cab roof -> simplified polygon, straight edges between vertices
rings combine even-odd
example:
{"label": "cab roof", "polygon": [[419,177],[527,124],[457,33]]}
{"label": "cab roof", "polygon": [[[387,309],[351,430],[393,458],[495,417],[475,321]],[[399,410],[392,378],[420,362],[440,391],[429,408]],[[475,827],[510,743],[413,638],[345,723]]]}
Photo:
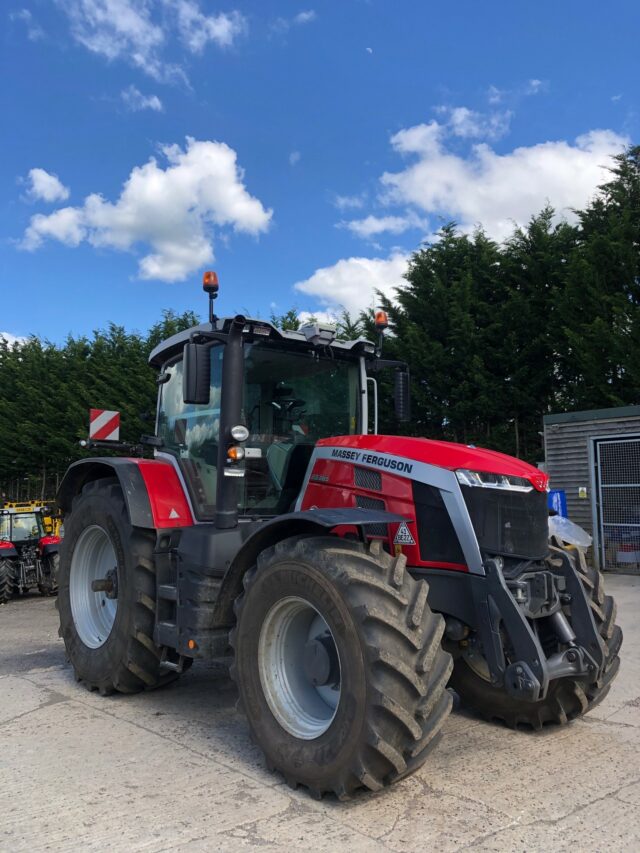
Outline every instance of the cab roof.
{"label": "cab roof", "polygon": [[[192,336],[196,337],[200,334],[204,335],[213,331],[227,333],[229,326],[234,318],[217,318],[213,326],[210,322],[203,323],[180,332],[170,337],[159,344],[153,349],[149,357],[149,364],[154,367],[159,368],[170,359],[179,354]],[[318,346],[323,347],[327,344],[316,344],[304,333],[302,325],[299,331],[282,330],[267,321],[256,319],[246,318],[244,332],[253,336],[258,339],[280,340],[298,344],[311,348]],[[373,355],[375,351],[375,345],[364,338],[360,337],[354,340],[346,340],[333,339],[329,345],[333,350],[345,352],[360,351]],[[324,324],[319,325],[324,328]]]}

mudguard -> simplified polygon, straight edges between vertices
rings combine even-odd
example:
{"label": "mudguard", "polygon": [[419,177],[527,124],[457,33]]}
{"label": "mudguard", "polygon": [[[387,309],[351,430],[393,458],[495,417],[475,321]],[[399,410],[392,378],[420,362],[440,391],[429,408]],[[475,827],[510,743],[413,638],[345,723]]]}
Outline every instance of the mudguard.
{"label": "mudguard", "polygon": [[369,525],[396,523],[413,520],[408,517],[380,510],[357,508],[319,508],[288,513],[274,518],[260,525],[244,542],[233,558],[224,576],[219,594],[215,606],[215,624],[220,625],[234,624],[233,603],[242,590],[242,577],[249,568],[254,565],[259,553],[286,538],[299,535],[309,535],[326,533],[338,527],[354,527],[362,529]]}
{"label": "mudguard", "polygon": [[53,555],[58,553],[61,540],[61,538],[57,536],[45,536],[40,539],[38,544],[40,555],[45,556]]}
{"label": "mudguard", "polygon": [[0,559],[10,559],[17,558],[18,554],[16,549],[14,545],[8,541],[0,540]]}
{"label": "mudguard", "polygon": [[57,494],[57,503],[65,514],[71,511],[73,500],[87,482],[106,477],[118,477],[131,523],[135,527],[158,529],[192,526],[194,522],[188,501],[174,467],[166,461],[131,458],[109,457],[95,457],[73,463],[66,472]]}

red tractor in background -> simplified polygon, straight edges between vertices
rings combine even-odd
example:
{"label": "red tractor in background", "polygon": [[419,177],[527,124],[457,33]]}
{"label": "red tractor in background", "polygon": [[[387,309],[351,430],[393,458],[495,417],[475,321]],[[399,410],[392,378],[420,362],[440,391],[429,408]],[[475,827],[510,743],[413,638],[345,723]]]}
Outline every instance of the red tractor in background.
{"label": "red tractor in background", "polygon": [[312,322],[293,333],[241,316],[221,320],[212,313],[218,278],[208,272],[203,283],[210,299],[209,321],[172,337],[154,349],[149,362],[158,372],[159,392],[156,435],[144,437],[155,458],[87,458],[70,466],[57,497],[66,519],[59,574],[60,632],[77,679],[103,694],[151,689],[174,679],[196,659],[234,655],[231,671],[254,738],[264,752],[268,766],[282,773],[290,785],[304,784],[315,797],[330,791],[343,800],[361,788],[378,790],[421,767],[452,706],[451,689],[486,718],[532,728],[573,720],[602,700],[618,670],[622,635],[600,574],[588,566],[580,553],[549,542],[546,475],[528,464],[499,453],[459,444],[376,434],[378,371],[395,371],[395,408],[400,421],[409,419],[409,379],[405,364],[382,359],[379,342],[337,340],[333,328]]}
{"label": "red tractor in background", "polygon": [[32,588],[37,588],[42,595],[51,595],[57,591],[57,578],[60,536],[48,534],[44,520],[48,510],[45,506],[32,503],[24,504],[7,504],[0,508],[0,604],[6,603],[14,594],[21,595],[25,594]]}

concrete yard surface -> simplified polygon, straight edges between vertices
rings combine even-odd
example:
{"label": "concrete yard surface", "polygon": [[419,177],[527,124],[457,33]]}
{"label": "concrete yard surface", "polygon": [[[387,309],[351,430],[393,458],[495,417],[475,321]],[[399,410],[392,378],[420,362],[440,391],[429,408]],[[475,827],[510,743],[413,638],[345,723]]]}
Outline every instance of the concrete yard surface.
{"label": "concrete yard surface", "polygon": [[55,600],[29,596],[0,607],[0,851],[240,851],[244,850],[369,851],[640,851],[640,577],[607,576],[607,588],[618,601],[618,620],[625,634],[620,674],[606,700],[583,720],[537,733],[516,732],[480,720],[465,711],[451,714],[443,738],[419,773],[379,794],[362,794],[346,804],[329,797],[316,803],[303,790],[291,791],[279,776],[265,771],[259,750],[251,744],[244,719],[235,709],[236,691],[224,668],[198,663],[176,684],[156,692],[132,696],[101,697],[76,684],[57,635]]}

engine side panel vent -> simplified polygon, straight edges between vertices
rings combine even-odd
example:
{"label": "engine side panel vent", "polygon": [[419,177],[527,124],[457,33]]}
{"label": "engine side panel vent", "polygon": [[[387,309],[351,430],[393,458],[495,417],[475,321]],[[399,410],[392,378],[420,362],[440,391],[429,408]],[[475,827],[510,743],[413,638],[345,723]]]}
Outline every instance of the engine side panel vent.
{"label": "engine side panel vent", "polygon": [[[386,510],[385,502],[383,500],[357,494],[355,497],[357,506],[364,509]],[[388,537],[388,526],[385,524],[372,524],[365,527],[365,532],[368,537]],[[379,472],[373,472],[375,475]]]}
{"label": "engine side panel vent", "polygon": [[354,482],[356,486],[369,490],[376,491],[382,491],[382,482],[381,473],[375,470],[354,466]]}

